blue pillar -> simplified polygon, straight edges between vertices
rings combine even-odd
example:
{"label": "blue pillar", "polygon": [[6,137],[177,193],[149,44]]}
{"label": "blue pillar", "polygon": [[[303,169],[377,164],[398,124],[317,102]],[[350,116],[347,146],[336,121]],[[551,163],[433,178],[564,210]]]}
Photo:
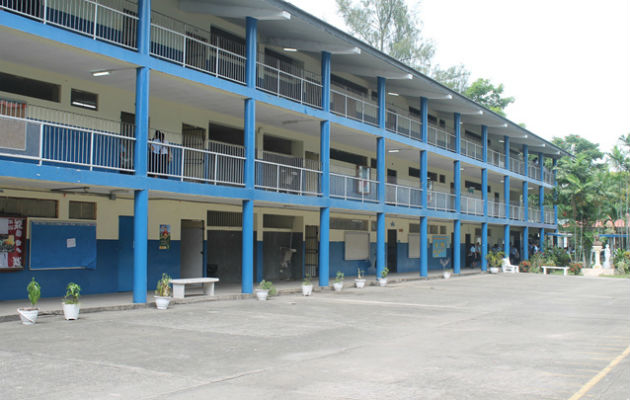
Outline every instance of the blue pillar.
{"label": "blue pillar", "polygon": [[254,257],[253,253],[254,249],[253,237],[254,227],[254,204],[253,200],[243,200],[242,205],[242,293],[253,293],[253,273]]}
{"label": "blue pillar", "polygon": [[523,243],[522,260],[529,260],[529,251],[528,247],[529,241],[529,230],[528,226],[524,226],[523,239]]}
{"label": "blue pillar", "polygon": [[421,149],[420,154],[420,169],[421,191],[421,204],[422,208],[426,210],[427,206],[428,192],[428,156],[427,151]]}
{"label": "blue pillar", "polygon": [[543,250],[544,252],[545,240],[545,229],[543,228],[541,228],[540,233],[540,241],[539,245],[541,253]]}
{"label": "blue pillar", "polygon": [[487,271],[487,259],[486,259],[488,252],[488,223],[483,221],[482,226],[482,234],[481,257],[481,270],[483,271]]}
{"label": "blue pillar", "polygon": [[428,99],[424,97],[420,97],[421,119],[421,130],[422,142],[427,143],[428,141]]}
{"label": "blue pillar", "polygon": [[508,136],[504,136],[504,143],[505,163],[505,169],[508,170],[510,169],[510,139]]}
{"label": "blue pillar", "polygon": [[461,220],[457,218],[454,222],[454,230],[453,251],[453,274],[460,274],[461,260],[460,261],[461,254]]}
{"label": "blue pillar", "polygon": [[135,136],[136,138],[134,156],[134,163],[135,175],[140,176],[146,176],[147,170],[148,140],[149,100],[149,69],[145,67],[136,68],[135,120]]}
{"label": "blue pillar", "polygon": [[457,160],[453,162],[454,183],[453,181],[455,196],[455,212],[460,214],[461,210],[461,171],[460,162],[461,161]]}
{"label": "blue pillar", "polygon": [[505,211],[505,218],[509,220],[510,218],[510,177],[506,175],[505,177],[504,175],[504,191]]}
{"label": "blue pillar", "polygon": [[151,16],[151,0],[140,0],[138,3],[138,19],[137,34],[138,52],[141,54],[149,55],[150,48]]}
{"label": "blue pillar", "polygon": [[245,78],[246,83],[249,88],[256,88],[256,83],[257,39],[257,19],[250,17],[246,17],[246,74]]}
{"label": "blue pillar", "polygon": [[557,159],[553,159],[553,179],[554,191],[553,196],[554,204],[553,208],[554,212],[554,224],[556,227],[556,234],[558,231],[558,216],[557,195],[558,197],[557,190],[557,170],[556,172],[557,164]]}
{"label": "blue pillar", "polygon": [[422,216],[420,220],[420,276],[424,277],[428,276],[428,217]]}
{"label": "blue pillar", "polygon": [[459,113],[454,113],[454,118],[455,146],[455,151],[458,155],[459,154],[461,153],[461,114]]}
{"label": "blue pillar", "polygon": [[330,238],[329,234],[330,220],[330,207],[324,207],[320,209],[320,230],[319,253],[319,287],[327,287],[329,284],[329,252]]}
{"label": "blue pillar", "polygon": [[483,211],[483,215],[488,218],[488,180],[487,169],[483,167],[481,176],[482,178],[482,189]]}
{"label": "blue pillar", "polygon": [[510,251],[510,226],[511,225],[508,224],[504,225],[504,249],[505,257],[509,257]]}
{"label": "blue pillar", "polygon": [[385,243],[385,213],[378,212],[377,215],[377,248],[376,271],[376,276],[378,279],[381,275],[381,273],[385,267],[385,254],[386,250]]}
{"label": "blue pillar", "polygon": [[330,111],[330,90],[331,82],[330,84],[331,64],[331,53],[323,51],[321,55],[321,66],[322,88],[322,110],[326,112]]}
{"label": "blue pillar", "polygon": [[529,177],[529,168],[528,170],[529,164],[528,166],[529,162],[528,157],[529,157],[528,146],[529,145],[525,144],[523,146],[523,158],[525,170],[525,176],[528,177]]}
{"label": "blue pillar", "polygon": [[485,163],[489,162],[488,161],[488,130],[487,126],[483,125],[481,126],[482,130],[482,161]]}
{"label": "blue pillar", "polygon": [[255,160],[256,156],[255,149],[255,144],[256,140],[255,133],[255,99],[249,98],[245,99],[244,108],[244,144],[245,150],[244,173],[244,180],[245,188],[250,189],[254,189],[255,185]]}
{"label": "blue pillar", "polygon": [[379,128],[384,129],[386,120],[386,79],[382,77],[377,77],[377,88],[378,110],[378,124]]}
{"label": "blue pillar", "polygon": [[[506,175],[504,178],[504,194],[505,208],[506,220],[510,220],[510,177]],[[504,226],[504,248],[505,256],[509,258],[510,250],[510,227],[509,223]],[[510,167],[510,139],[508,136],[504,136],[505,168],[508,171]]]}
{"label": "blue pillar", "polygon": [[321,175],[321,185],[322,197],[325,199],[329,198],[330,192],[330,121],[320,121],[320,154],[322,174]]}
{"label": "blue pillar", "polygon": [[133,278],[133,303],[146,303],[147,285],[147,259],[148,219],[148,189],[136,190],[134,193],[134,231],[133,235],[134,239],[133,252],[134,261]]}
{"label": "blue pillar", "polygon": [[[482,172],[482,194],[484,214],[485,217],[488,217],[488,191],[487,193],[488,186],[488,182],[487,169],[483,167]],[[485,164],[488,160],[488,130],[487,126],[483,125],[481,126],[482,132],[482,159]],[[485,257],[482,257],[482,265],[486,262]],[[486,251],[487,249],[487,242],[486,244]],[[486,230],[487,232],[487,225]]]}
{"label": "blue pillar", "polygon": [[380,203],[383,204],[385,203],[386,189],[386,173],[385,150],[385,141],[384,137],[377,137],[377,171],[378,189],[377,196]]}

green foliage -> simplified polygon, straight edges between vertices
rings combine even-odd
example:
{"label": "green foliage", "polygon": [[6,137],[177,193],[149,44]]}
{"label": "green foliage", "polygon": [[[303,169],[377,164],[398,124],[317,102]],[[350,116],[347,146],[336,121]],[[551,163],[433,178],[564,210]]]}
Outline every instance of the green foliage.
{"label": "green foliage", "polygon": [[580,275],[582,267],[582,264],[580,263],[574,262],[569,265],[569,272],[575,275]]}
{"label": "green foliage", "polygon": [[81,287],[77,284],[73,282],[69,282],[66,288],[66,293],[64,297],[64,300],[65,304],[78,304],[79,302]]}
{"label": "green foliage", "polygon": [[531,256],[530,259],[531,266],[529,270],[529,272],[534,273],[540,273],[541,271],[541,266],[546,264],[545,263],[545,259],[543,254],[539,252]]}
{"label": "green foliage", "polygon": [[544,265],[567,266],[571,263],[571,259],[567,251],[562,248],[558,247],[547,247],[544,251],[545,260],[548,263]]}
{"label": "green foliage", "polygon": [[467,90],[470,73],[463,64],[456,65],[443,69],[438,65],[434,66],[430,74],[432,78],[453,90],[462,94]]}
{"label": "green foliage", "polygon": [[259,289],[266,290],[268,291],[268,295],[271,296],[275,296],[277,293],[276,289],[271,281],[262,280],[259,284]]}
{"label": "green foliage", "polygon": [[382,270],[381,274],[381,278],[385,279],[388,275],[390,270],[388,269],[390,268],[386,267]]}
{"label": "green foliage", "polygon": [[303,286],[307,286],[312,285],[312,281],[311,280],[312,278],[310,274],[308,274],[304,277],[303,282]]}
{"label": "green foliage", "polygon": [[335,280],[333,281],[336,283],[340,283],[344,281],[344,275],[341,271],[337,271]]}
{"label": "green foliage", "polygon": [[620,274],[625,274],[630,273],[630,252],[622,249],[617,249],[614,254],[613,260],[613,264],[617,269]]}
{"label": "green foliage", "polygon": [[358,268],[357,271],[357,279],[364,279],[363,277],[361,268]]}
{"label": "green foliage", "polygon": [[163,273],[161,278],[157,283],[155,296],[166,297],[170,296],[171,289],[170,286],[171,278],[168,274],[164,273]]}
{"label": "green foliage", "polygon": [[489,251],[487,255],[486,254],[486,259],[490,265],[490,267],[501,267],[503,258],[505,258],[505,253],[502,251]]}
{"label": "green foliage", "polygon": [[530,268],[531,268],[531,264],[529,261],[525,260],[524,260],[519,263],[519,271],[525,273],[529,272]]}
{"label": "green foliage", "polygon": [[33,276],[32,279],[27,286],[28,298],[34,308],[37,304],[41,296],[41,288],[38,282],[36,282]]}
{"label": "green foliage", "polygon": [[504,88],[502,83],[495,87],[488,79],[479,78],[468,87],[463,93],[467,97],[500,115],[505,116],[504,109],[516,100],[512,97],[502,97]]}

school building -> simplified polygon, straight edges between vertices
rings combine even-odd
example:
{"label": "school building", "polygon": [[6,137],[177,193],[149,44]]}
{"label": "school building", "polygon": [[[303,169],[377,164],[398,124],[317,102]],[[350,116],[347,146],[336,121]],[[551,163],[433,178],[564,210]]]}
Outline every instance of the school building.
{"label": "school building", "polygon": [[[429,270],[447,268],[458,274],[462,268],[486,269],[485,254],[496,245],[508,253],[513,245],[526,260],[530,241],[541,244],[558,227],[553,198],[555,161],[566,153],[549,142],[288,3],[278,0],[0,0],[0,283],[0,299],[26,298],[25,287],[33,276],[41,283],[43,297],[62,296],[68,281],[80,283],[84,294],[133,291],[133,301],[143,303],[164,271],[174,277],[218,276],[221,284],[237,283],[249,294],[258,280],[298,280],[311,275],[324,287],[339,270],[352,277],[360,269],[372,277],[387,267],[393,272],[414,272],[426,277]],[[478,244],[481,250],[481,261],[474,265],[468,250]]]}

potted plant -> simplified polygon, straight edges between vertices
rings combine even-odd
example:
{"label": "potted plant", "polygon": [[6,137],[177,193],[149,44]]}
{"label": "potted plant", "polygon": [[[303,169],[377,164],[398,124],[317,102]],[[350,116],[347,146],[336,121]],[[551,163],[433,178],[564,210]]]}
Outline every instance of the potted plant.
{"label": "potted plant", "polygon": [[387,282],[387,277],[389,272],[389,268],[387,267],[385,267],[381,273],[381,277],[378,280],[380,286],[382,287],[386,286]]}
{"label": "potted plant", "polygon": [[267,300],[267,296],[272,296],[276,294],[276,290],[271,281],[262,280],[259,284],[259,286],[256,290],[256,295],[258,299],[262,301]]}
{"label": "potted plant", "polygon": [[306,276],[303,281],[302,286],[302,292],[304,296],[310,296],[312,293],[313,286],[310,275],[306,275]]}
{"label": "potted plant", "polygon": [[525,273],[529,271],[531,267],[531,263],[529,261],[525,260],[524,260],[519,263],[519,272]]}
{"label": "potted plant", "polygon": [[66,293],[64,297],[63,308],[64,316],[66,320],[74,320],[78,319],[79,314],[80,310],[80,305],[79,301],[81,288],[77,283],[71,282],[67,284]]}
{"label": "potted plant", "polygon": [[31,307],[27,307],[19,308],[17,310],[21,320],[24,325],[31,325],[35,323],[38,316],[38,311],[37,304],[39,299],[41,295],[41,288],[39,284],[35,281],[34,276],[27,286],[28,298],[31,304]]}
{"label": "potted plant", "polygon": [[365,286],[366,280],[364,276],[363,277],[362,272],[360,268],[358,268],[357,273],[357,278],[355,278],[355,286],[358,288],[362,288]]}
{"label": "potted plant", "polygon": [[344,281],[344,275],[341,271],[337,271],[335,280],[334,281],[333,286],[335,291],[341,291],[343,287]]}
{"label": "potted plant", "polygon": [[487,254],[486,258],[490,266],[489,271],[491,272],[490,273],[494,274],[498,273],[502,264],[502,261],[504,257],[504,252],[500,251],[491,251]]}
{"label": "potted plant", "polygon": [[156,304],[157,310],[166,310],[171,300],[171,288],[170,286],[171,278],[167,273],[163,273],[161,278],[162,279],[158,280],[154,297]]}

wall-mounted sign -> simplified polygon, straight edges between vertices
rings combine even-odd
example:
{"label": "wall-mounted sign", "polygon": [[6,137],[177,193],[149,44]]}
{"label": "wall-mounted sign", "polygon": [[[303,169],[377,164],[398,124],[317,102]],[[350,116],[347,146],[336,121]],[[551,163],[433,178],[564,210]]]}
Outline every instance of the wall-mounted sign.
{"label": "wall-mounted sign", "polygon": [[159,250],[169,250],[170,248],[170,242],[171,238],[170,229],[170,225],[166,224],[160,224],[159,237]]}
{"label": "wall-mounted sign", "polygon": [[26,223],[26,219],[22,218],[0,218],[0,269],[23,269],[24,259],[24,243],[26,239],[25,229]]}
{"label": "wall-mounted sign", "polygon": [[432,254],[433,258],[442,258],[447,257],[447,253],[448,243],[449,238],[447,236],[443,236],[433,235],[432,238]]}

